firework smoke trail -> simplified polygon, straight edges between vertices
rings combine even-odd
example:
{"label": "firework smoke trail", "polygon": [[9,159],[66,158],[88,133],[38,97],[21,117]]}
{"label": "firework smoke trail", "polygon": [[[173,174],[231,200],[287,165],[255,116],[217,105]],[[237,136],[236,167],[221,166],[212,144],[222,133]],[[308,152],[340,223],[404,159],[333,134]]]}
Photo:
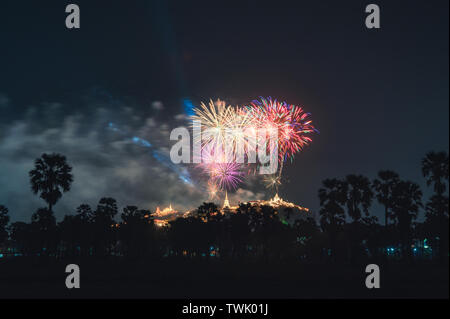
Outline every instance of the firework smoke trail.
{"label": "firework smoke trail", "polygon": [[[186,184],[193,186],[193,183],[191,179],[189,174],[186,169],[180,169],[180,167],[172,163],[171,159],[162,152],[156,149],[153,149],[153,145],[148,141],[137,136],[133,136],[129,139],[135,144],[147,148],[151,149],[151,153],[154,158],[164,166],[168,168],[172,171],[178,175],[179,179],[183,181]],[[124,131],[120,129],[113,123],[109,121],[108,125],[108,129],[126,136],[128,134]]]}

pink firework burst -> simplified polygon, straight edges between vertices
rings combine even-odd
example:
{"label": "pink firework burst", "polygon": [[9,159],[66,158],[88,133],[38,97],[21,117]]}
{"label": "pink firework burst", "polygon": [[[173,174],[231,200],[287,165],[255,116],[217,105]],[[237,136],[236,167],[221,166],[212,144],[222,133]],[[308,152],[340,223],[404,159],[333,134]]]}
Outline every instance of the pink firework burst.
{"label": "pink firework burst", "polygon": [[308,134],[318,131],[312,126],[312,122],[308,119],[309,113],[305,113],[302,108],[295,105],[290,105],[285,102],[280,102],[276,100],[261,98],[258,100],[253,101],[248,109],[252,115],[256,122],[258,122],[258,127],[265,128],[276,128],[278,131],[278,151],[280,162],[284,161],[288,156],[292,160],[293,156],[312,141]]}
{"label": "pink firework burst", "polygon": [[228,190],[235,189],[243,181],[244,175],[242,164],[234,162],[226,162],[226,158],[224,152],[215,150],[203,150],[202,153],[202,162],[198,164],[198,167],[203,170],[203,172],[209,176],[209,184],[214,185],[221,190]]}
{"label": "pink firework burst", "polygon": [[217,163],[213,164],[213,167],[210,172],[212,180],[216,182],[219,188],[225,190],[236,189],[239,184],[243,181],[243,173],[240,164],[232,162],[228,163]]}

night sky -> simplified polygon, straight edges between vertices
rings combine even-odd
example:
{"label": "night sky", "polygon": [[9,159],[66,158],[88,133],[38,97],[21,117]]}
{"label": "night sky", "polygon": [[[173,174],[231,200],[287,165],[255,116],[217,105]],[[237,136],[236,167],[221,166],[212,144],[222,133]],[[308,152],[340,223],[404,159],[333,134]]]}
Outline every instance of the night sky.
{"label": "night sky", "polygon": [[[138,136],[151,142],[162,153],[170,149],[169,132],[175,127],[187,125],[183,100],[190,100],[196,106],[202,101],[220,98],[234,105],[243,105],[260,96],[269,96],[302,106],[310,113],[320,133],[313,137],[314,142],[285,167],[284,174],[287,180],[280,190],[281,197],[318,211],[319,205],[317,193],[323,179],[355,173],[374,178],[380,169],[394,169],[404,178],[420,183],[427,199],[430,194],[421,175],[420,162],[427,151],[449,151],[448,1],[298,1],[287,3],[272,1],[231,2],[227,1],[76,1],[1,1],[0,6],[0,203],[8,207],[13,220],[29,221],[32,213],[46,204],[31,192],[28,177],[34,159],[46,152],[61,152],[75,169],[73,189],[54,207],[58,218],[70,213],[81,203],[96,204],[102,196],[116,197],[120,206],[132,204],[151,209],[171,203],[178,209],[198,207],[207,198],[194,170],[188,169],[196,183],[192,186],[183,184],[175,173],[155,159],[147,149],[131,142],[128,136]],[[230,200],[266,198],[271,195],[257,179],[249,179]],[[65,6],[70,3],[79,4],[81,12],[81,30],[70,30],[65,27]],[[381,7],[381,30],[365,29],[365,5],[375,3]],[[111,121],[127,133],[119,134],[106,128]],[[371,213],[381,216],[380,207],[374,205]]]}

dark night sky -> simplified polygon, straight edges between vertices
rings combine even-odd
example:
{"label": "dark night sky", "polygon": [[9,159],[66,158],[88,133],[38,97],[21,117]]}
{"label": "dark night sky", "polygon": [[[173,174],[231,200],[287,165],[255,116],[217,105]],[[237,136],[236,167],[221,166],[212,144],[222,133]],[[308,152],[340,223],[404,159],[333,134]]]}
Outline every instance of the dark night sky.
{"label": "dark night sky", "polygon": [[[93,205],[101,196],[113,196],[119,200],[119,205],[136,204],[150,208],[171,202],[180,208],[198,205],[204,198],[199,190],[185,190],[183,186],[172,186],[176,181],[145,152],[103,130],[105,122],[113,120],[133,133],[156,143],[163,149],[171,145],[166,132],[181,124],[176,116],[183,113],[182,98],[189,98],[196,105],[211,98],[242,105],[259,96],[272,96],[294,104],[301,104],[310,112],[321,133],[284,171],[288,181],[280,191],[281,196],[318,211],[317,191],[323,179],[357,172],[373,178],[379,169],[394,169],[404,178],[418,182],[426,189],[420,170],[420,161],[427,151],[449,150],[448,1],[330,1],[265,2],[193,1],[166,2],[130,1],[73,1],[81,8],[81,30],[65,29],[65,7],[69,1],[1,1],[0,10],[0,203],[8,205],[13,219],[28,220],[33,210],[45,204],[30,193],[27,175],[33,160],[46,150],[65,153],[76,171],[74,187],[55,208],[59,217],[70,212],[84,200]],[[365,5],[375,3],[381,7],[381,30],[365,29]],[[261,185],[244,185],[240,194],[263,197]]]}

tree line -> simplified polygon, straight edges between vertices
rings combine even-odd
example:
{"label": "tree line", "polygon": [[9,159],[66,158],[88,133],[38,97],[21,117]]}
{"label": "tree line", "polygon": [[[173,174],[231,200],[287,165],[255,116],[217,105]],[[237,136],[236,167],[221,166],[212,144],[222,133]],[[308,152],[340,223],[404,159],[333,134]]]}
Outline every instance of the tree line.
{"label": "tree line", "polygon": [[[429,152],[421,162],[422,173],[428,186],[433,188],[434,193],[425,204],[419,184],[401,179],[397,173],[388,170],[380,171],[374,181],[362,175],[351,174],[342,179],[334,178],[324,180],[318,194],[320,201],[319,218],[295,219],[292,209],[286,208],[287,215],[282,217],[275,207],[241,203],[235,213],[223,214],[214,203],[204,203],[189,217],[177,219],[169,223],[169,227],[156,227],[151,211],[133,206],[123,207],[118,221],[119,209],[114,198],[101,198],[95,210],[86,204],[79,205],[74,214],[64,216],[63,221],[57,222],[53,212],[54,206],[65,192],[69,192],[73,181],[72,169],[62,154],[44,154],[34,162],[34,169],[29,172],[32,191],[46,202],[47,207],[38,209],[31,217],[31,221],[9,223],[8,209],[0,204],[0,255],[50,257],[54,258],[123,256],[129,258],[204,258],[213,260],[236,259],[293,260],[308,262],[331,262],[354,263],[369,259],[413,261],[415,256],[421,255],[440,262],[448,262],[449,224],[448,195],[447,190],[449,175],[448,164],[449,160],[447,152]],[[384,207],[383,222],[379,223],[378,218],[370,213],[373,201],[377,201]],[[417,221],[419,213],[423,209],[426,215],[422,222]]]}

